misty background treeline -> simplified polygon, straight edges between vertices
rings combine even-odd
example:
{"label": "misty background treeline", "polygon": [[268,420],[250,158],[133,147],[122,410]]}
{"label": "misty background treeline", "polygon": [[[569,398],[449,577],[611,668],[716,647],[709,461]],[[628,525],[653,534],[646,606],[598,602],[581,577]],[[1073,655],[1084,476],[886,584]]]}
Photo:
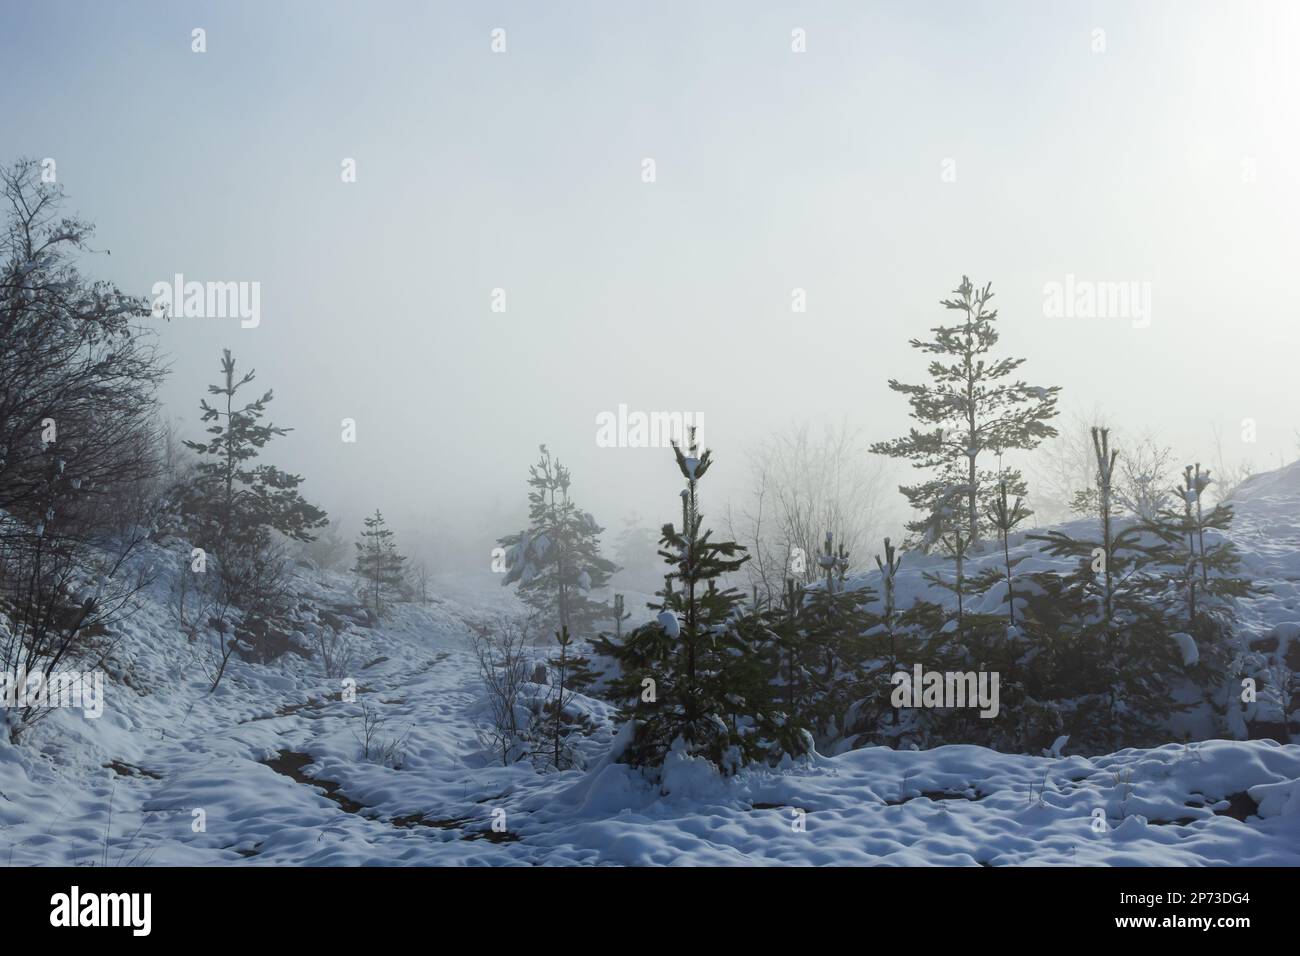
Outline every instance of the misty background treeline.
{"label": "misty background treeline", "polygon": [[[952,739],[1033,751],[1065,731],[1098,748],[1137,742],[1177,706],[1171,687],[1196,665],[1195,685],[1212,697],[1231,674],[1227,602],[1245,592],[1231,546],[1214,536],[1231,522],[1230,495],[1249,467],[1224,460],[1218,436],[1194,470],[1135,422],[1058,414],[1058,388],[1020,380],[1021,359],[1000,354],[992,288],[963,279],[941,306],[954,318],[911,341],[928,362],[923,373],[888,383],[908,404],[914,425],[905,436],[880,440],[847,422],[779,427],[757,447],[727,453],[728,467],[744,471],[746,493],[705,506],[699,485],[715,460],[687,434],[670,452],[684,487],[672,502],[637,502],[620,516],[595,516],[581,506],[581,492],[601,476],[571,474],[544,435],[521,473],[521,499],[471,543],[447,547],[436,521],[393,526],[377,500],[356,516],[330,515],[311,495],[311,477],[280,468],[277,450],[294,425],[275,419],[274,373],[244,367],[236,348],[212,356],[212,379],[193,383],[194,409],[161,408],[156,393],[167,372],[150,303],[82,270],[107,264],[92,244],[93,226],[70,215],[37,163],[23,159],[4,170],[3,273],[0,277],[0,608],[7,620],[0,648],[9,675],[114,665],[118,629],[159,572],[139,555],[158,546],[187,567],[171,599],[179,635],[204,649],[211,690],[217,691],[233,654],[266,662],[290,651],[317,659],[330,677],[353,663],[331,618],[380,623],[400,603],[433,600],[437,573],[496,575],[532,613],[516,623],[484,623],[476,648],[497,714],[490,745],[507,761],[527,757],[558,769],[574,761],[567,737],[584,732],[575,694],[603,694],[620,706],[629,760],[657,767],[675,750],[705,754],[722,768],[803,753],[811,746],[923,746]],[[1002,670],[1004,700],[1017,719],[994,726],[946,711],[901,716],[888,702],[889,674],[922,657],[928,665]],[[1043,545],[1078,562],[1071,574],[1018,574],[1008,551],[1011,537],[1068,517],[1086,518],[1097,531],[1081,538],[1053,531]],[[891,579],[909,549],[951,557],[952,571],[933,578],[956,602],[896,601]],[[312,608],[294,590],[304,568],[351,574],[356,606]],[[1002,595],[998,614],[970,614],[967,601],[992,591]],[[1000,549],[1004,566],[968,575],[967,563]],[[881,592],[846,584],[871,567],[881,571]],[[12,738],[40,714],[31,708],[6,715]],[[894,490],[894,460],[914,466],[916,481]],[[300,643],[306,619],[316,622],[317,646]]]}

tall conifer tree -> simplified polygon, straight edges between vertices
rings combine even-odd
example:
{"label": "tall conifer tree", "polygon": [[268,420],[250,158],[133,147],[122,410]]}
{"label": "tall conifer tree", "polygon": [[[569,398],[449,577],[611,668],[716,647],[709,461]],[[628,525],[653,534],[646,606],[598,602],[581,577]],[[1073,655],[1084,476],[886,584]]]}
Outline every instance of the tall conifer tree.
{"label": "tall conifer tree", "polygon": [[1011,377],[1025,359],[991,357],[999,338],[995,323],[997,311],[987,306],[993,295],[990,284],[977,290],[965,275],[953,298],[941,301],[944,308],[961,313],[959,325],[933,327],[929,340],[912,339],[911,346],[933,357],[928,366],[930,383],[911,385],[891,379],[888,387],[908,397],[912,417],[927,430],[912,428],[907,436],[872,445],[873,452],[910,460],[916,468],[935,470],[933,478],[900,489],[922,517],[908,526],[915,534],[924,534],[937,511],[939,503],[957,487],[965,499],[962,532],[967,543],[979,540],[986,525],[981,508],[992,503],[986,488],[1006,479],[1013,494],[1024,494],[1023,480],[1016,470],[979,471],[980,455],[1016,449],[1030,449],[1057,432],[1049,423],[1056,414],[1057,387],[1036,387]]}
{"label": "tall conifer tree", "polygon": [[566,631],[575,639],[587,638],[595,632],[598,622],[609,617],[608,607],[590,596],[592,591],[604,587],[619,567],[602,556],[599,537],[603,530],[591,514],[580,510],[570,497],[571,472],[542,445],[538,462],[529,468],[529,529],[498,539],[506,551],[507,572],[502,585],[517,585],[520,598],[552,622],[556,631]]}
{"label": "tall conifer tree", "polygon": [[297,540],[312,541],[314,530],[328,524],[327,514],[304,500],[297,489],[304,479],[267,464],[253,464],[263,449],[274,437],[286,435],[290,429],[261,422],[274,393],[270,389],[260,397],[237,408],[236,394],[255,379],[255,370],[236,378],[236,364],[229,349],[222,352],[222,384],[208,386],[209,394],[219,397],[216,405],[201,400],[202,422],[211,423],[206,430],[212,437],[205,442],[185,441],[185,445],[199,456],[196,478],[182,494],[180,506],[200,546],[219,552],[260,544],[270,529]]}
{"label": "tall conifer tree", "polygon": [[365,530],[361,533],[361,541],[356,543],[357,555],[354,571],[363,579],[362,597],[365,605],[378,616],[382,616],[387,604],[404,584],[404,566],[407,559],[397,552],[393,533],[387,526],[381,512],[377,509],[373,516],[364,519]]}

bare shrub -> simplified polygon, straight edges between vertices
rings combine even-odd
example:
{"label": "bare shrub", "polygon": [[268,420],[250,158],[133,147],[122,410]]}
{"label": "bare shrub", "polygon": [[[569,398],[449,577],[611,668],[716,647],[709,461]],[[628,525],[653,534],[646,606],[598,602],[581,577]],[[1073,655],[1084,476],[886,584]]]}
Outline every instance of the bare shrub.
{"label": "bare shrub", "polygon": [[[210,693],[217,690],[235,653],[246,645],[248,654],[260,660],[271,660],[280,653],[278,628],[284,627],[290,595],[291,560],[285,543],[263,540],[223,556],[206,555],[204,570],[194,570],[188,555],[180,555],[185,565],[174,584],[171,610],[174,623],[190,643],[202,642],[205,653],[202,659]],[[332,641],[330,658],[337,659],[343,648]]]}
{"label": "bare shrub", "polygon": [[531,750],[531,720],[521,698],[523,686],[528,680],[530,669],[528,650],[531,644],[529,625],[523,621],[499,621],[480,623],[472,626],[472,645],[485,692],[489,723],[478,732],[485,747],[500,755],[503,766],[528,756]]}
{"label": "bare shrub", "polygon": [[[128,571],[125,565],[144,540],[144,530],[121,538],[106,549],[93,547],[53,516],[49,522],[32,529],[9,517],[0,520],[0,664],[11,686],[22,686],[27,679],[41,674],[46,681],[59,669],[85,672],[102,666],[115,646],[112,628],[140,608],[139,595],[153,580],[144,570]],[[16,741],[21,733],[49,711],[27,705],[6,713],[10,738]]]}
{"label": "bare shrub", "polygon": [[360,720],[361,726],[359,735],[355,735],[362,749],[362,755],[365,760],[398,770],[409,738],[409,731],[397,737],[385,737],[382,732],[385,725],[377,711],[366,702],[362,700]]}
{"label": "bare shrub", "polygon": [[[1056,437],[1042,444],[1033,460],[1033,480],[1030,497],[1038,522],[1052,524],[1097,512],[1099,494],[1096,483],[1096,460],[1091,441],[1091,429],[1108,427],[1103,414],[1095,408],[1089,414],[1075,413],[1069,423],[1060,426]],[[1180,468],[1172,448],[1160,442],[1153,432],[1145,432],[1134,438],[1115,443],[1124,449],[1117,461],[1111,492],[1114,512],[1150,521],[1174,504],[1173,490]],[[1119,434],[1115,428],[1110,428],[1112,436]]]}
{"label": "bare shrub", "polygon": [[354,657],[354,650],[351,639],[346,631],[322,624],[317,636],[318,647],[325,676],[332,679],[342,677],[350,672]]}

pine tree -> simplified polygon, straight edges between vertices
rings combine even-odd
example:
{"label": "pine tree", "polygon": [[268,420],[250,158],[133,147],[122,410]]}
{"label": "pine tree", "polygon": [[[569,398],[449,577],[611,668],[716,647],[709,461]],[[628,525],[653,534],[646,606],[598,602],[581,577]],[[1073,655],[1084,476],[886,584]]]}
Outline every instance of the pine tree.
{"label": "pine tree", "polygon": [[572,688],[566,683],[569,676],[569,650],[572,640],[567,628],[563,628],[555,634],[559,654],[551,660],[554,679],[555,696],[551,702],[552,752],[553,767],[557,770],[564,769],[564,764],[567,758],[563,728],[564,711],[572,698]]}
{"label": "pine tree", "polygon": [[[1184,503],[1184,509],[1182,529],[1186,535],[1186,549],[1183,564],[1183,576],[1186,589],[1189,625],[1194,625],[1197,616],[1196,607],[1196,592],[1199,576],[1208,584],[1204,562],[1198,567],[1198,544],[1203,553],[1204,541],[1202,521],[1201,494],[1204,487],[1201,482],[1199,462],[1195,468],[1195,478],[1192,465],[1185,466],[1184,487],[1175,490]],[[1183,536],[1179,535],[1180,543]]]}
{"label": "pine tree", "polygon": [[596,675],[591,671],[589,659],[579,653],[574,640],[566,629],[555,632],[556,648],[548,659],[551,693],[544,706],[546,731],[550,738],[548,750],[552,767],[557,770],[569,769],[577,764],[577,757],[571,744],[575,720],[568,715],[568,710],[576,695],[594,682]]}
{"label": "pine tree", "polygon": [[377,509],[373,517],[364,518],[365,529],[361,534],[361,540],[356,543],[357,555],[354,570],[363,580],[362,593],[363,604],[378,617],[382,617],[388,603],[404,584],[404,566],[407,559],[397,552],[393,533],[387,526],[381,512]]}
{"label": "pine tree", "polygon": [[[1198,463],[1185,466],[1183,486],[1173,489],[1174,496],[1183,502],[1182,514],[1166,508],[1151,527],[1170,544],[1175,556],[1173,574],[1186,598],[1184,610],[1192,627],[1203,617],[1214,617],[1222,627],[1230,623],[1228,599],[1248,596],[1260,591],[1245,579],[1237,576],[1241,561],[1239,551],[1225,535],[1234,517],[1231,503],[1220,501],[1207,513],[1203,508],[1202,495],[1212,482],[1209,471],[1203,471]],[[1214,535],[1207,546],[1207,530]]]}
{"label": "pine tree", "polygon": [[761,616],[744,606],[740,591],[720,584],[723,576],[737,571],[748,558],[743,547],[732,541],[714,541],[700,510],[699,483],[712,465],[711,451],[699,454],[692,429],[687,452],[674,442],[675,461],[687,485],[681,493],[681,523],[663,525],[660,554],[670,569],[656,605],[658,620],[632,630],[620,644],[601,637],[595,643],[599,652],[617,661],[619,673],[610,683],[610,696],[620,703],[620,721],[634,724],[634,733],[622,757],[635,766],[658,768],[672,750],[706,757],[723,771],[732,772],[753,759],[775,759],[779,753],[801,753],[807,746],[806,732],[779,707],[777,684],[782,646]]}
{"label": "pine tree", "polygon": [[[953,594],[955,606],[953,614],[944,607],[926,611],[917,608],[915,616],[940,620],[939,627],[923,627],[919,632],[923,642],[920,656],[930,669],[948,672],[996,672],[999,676],[999,695],[1002,706],[1007,706],[1011,688],[1009,678],[1020,650],[1018,636],[1000,616],[973,610],[979,604],[971,599],[981,596],[1003,579],[995,568],[973,576],[968,573],[966,564],[972,542],[967,536],[969,527],[962,510],[955,506],[963,488],[955,487],[939,500],[927,531],[927,539],[937,540],[954,562],[954,573],[951,580],[939,572],[927,571],[921,575],[930,586]],[[1005,747],[1008,737],[1003,725],[977,718],[969,708],[929,709],[912,716],[912,732],[926,741],[933,739]],[[998,480],[998,495],[988,510],[996,516],[1009,482],[1004,477]],[[1004,550],[1009,575],[1009,553]]]}
{"label": "pine tree", "polygon": [[327,514],[304,500],[297,489],[304,479],[266,464],[252,464],[272,438],[285,435],[291,430],[260,422],[273,395],[272,390],[238,408],[235,395],[256,377],[253,370],[236,380],[235,361],[227,348],[220,361],[224,384],[207,386],[210,395],[224,397],[223,408],[201,400],[202,421],[212,423],[206,430],[212,437],[205,442],[184,441],[185,445],[200,456],[193,482],[183,491],[180,506],[199,545],[220,555],[236,548],[258,547],[271,529],[297,541],[314,541],[313,531],[328,524]]}
{"label": "pine tree", "polygon": [[851,720],[850,710],[854,702],[862,697],[876,670],[867,665],[869,641],[865,636],[880,620],[866,608],[875,598],[875,591],[866,587],[851,591],[845,586],[851,556],[842,544],[834,548],[832,534],[827,531],[824,545],[816,560],[824,578],[818,587],[802,589],[795,638],[795,660],[799,665],[798,675],[803,693],[790,712],[801,724],[812,728],[819,742],[832,743],[838,740]]}
{"label": "pine tree", "polygon": [[954,576],[951,583],[936,572],[925,572],[922,577],[931,585],[952,593],[956,600],[956,626],[959,637],[962,633],[965,620],[965,598],[966,592],[965,561],[968,549],[973,542],[967,535],[968,527],[956,506],[956,500],[964,495],[967,486],[955,486],[945,491],[934,503],[934,509],[924,527],[925,533],[922,544],[929,545],[936,542],[954,559]]}
{"label": "pine tree", "polygon": [[1196,646],[1195,678],[1214,707],[1223,707],[1217,685],[1230,674],[1235,659],[1231,638],[1235,615],[1234,600],[1262,593],[1262,589],[1240,575],[1241,556],[1227,534],[1233,518],[1232,506],[1222,500],[1206,513],[1201,497],[1212,482],[1209,471],[1203,471],[1198,463],[1185,466],[1182,486],[1173,489],[1173,495],[1184,503],[1181,512],[1174,508],[1164,509],[1148,526],[1170,548],[1165,570],[1169,588],[1170,613],[1179,612],[1185,621],[1182,640],[1192,639]]}
{"label": "pine tree", "polygon": [[[1015,597],[1013,577],[1013,569],[1022,559],[1011,559],[1009,544],[1010,535],[1018,525],[1034,513],[1024,505],[1022,497],[1016,497],[1014,503],[1010,503],[1007,482],[999,481],[997,494],[987,511],[987,517],[998,533],[1003,553],[1003,569],[1005,576],[1009,625],[1015,627]],[[977,583],[976,587],[982,593],[993,584],[992,580],[984,580]],[[989,569],[994,577],[1000,576],[996,569]]]}
{"label": "pine tree", "polygon": [[912,339],[910,346],[935,357],[928,365],[930,384],[910,385],[891,379],[888,387],[908,396],[912,418],[935,429],[924,432],[912,427],[907,436],[873,445],[871,451],[910,460],[917,469],[936,469],[933,479],[900,488],[914,509],[927,516],[908,525],[913,533],[923,534],[941,499],[956,485],[966,497],[964,538],[969,544],[979,540],[984,527],[979,503],[988,503],[988,494],[982,490],[990,479],[1007,481],[1013,494],[1024,494],[1023,479],[1016,470],[1003,469],[996,473],[979,472],[978,461],[982,453],[1031,448],[1057,432],[1048,422],[1055,416],[1058,387],[1043,388],[1005,380],[1023,364],[1024,359],[987,359],[1000,338],[994,324],[998,311],[986,308],[993,295],[989,284],[977,291],[965,275],[953,298],[941,302],[946,309],[963,312],[964,320],[960,325],[934,327],[931,340]]}
{"label": "pine tree", "polygon": [[787,711],[792,714],[804,712],[804,687],[807,670],[803,660],[806,647],[803,638],[804,632],[801,614],[804,604],[805,589],[792,578],[786,578],[782,601],[779,605],[773,604],[764,611],[758,597],[756,584],[753,606],[755,613],[765,613],[779,644],[781,666],[784,670],[784,702]]}
{"label": "pine tree", "polygon": [[[881,576],[883,592],[882,622],[889,646],[889,666],[885,675],[886,681],[897,670],[896,617],[896,578],[902,563],[902,556],[896,554],[896,550],[889,537],[885,537],[883,542],[884,550],[884,559],[877,555],[875,560]],[[897,724],[897,713],[893,712],[893,722]]]}
{"label": "pine tree", "polygon": [[577,639],[591,636],[597,628],[597,622],[608,616],[607,606],[589,596],[594,590],[605,587],[618,566],[601,556],[599,536],[603,530],[589,513],[581,511],[570,498],[571,473],[542,444],[540,460],[530,468],[529,529],[498,540],[506,550],[507,571],[502,585],[517,585],[519,595],[526,603],[555,622],[557,631],[566,629]]}
{"label": "pine tree", "polygon": [[620,580],[629,582],[637,590],[652,589],[658,578],[657,537],[654,529],[644,526],[639,517],[633,514],[624,518],[623,527],[613,539],[611,550],[613,559],[620,567]]}
{"label": "pine tree", "polygon": [[630,613],[625,611],[625,598],[623,594],[619,593],[614,595],[614,600],[611,613],[615,626],[615,639],[621,640],[623,623],[631,617]]}
{"label": "pine tree", "polygon": [[916,599],[910,607],[902,608],[898,604],[897,579],[903,560],[890,538],[884,538],[884,554],[874,557],[882,579],[879,599],[879,613],[867,618],[871,625],[863,637],[864,659],[861,666],[861,693],[850,709],[846,727],[852,747],[884,744],[895,748],[908,740],[920,746],[927,742],[926,722],[916,710],[901,712],[892,704],[892,677],[896,672],[909,670],[913,663],[924,658],[930,635],[942,634],[946,615],[940,604]]}
{"label": "pine tree", "polygon": [[1113,511],[1114,471],[1119,452],[1109,447],[1108,428],[1091,429],[1097,470],[1098,540],[1075,539],[1059,529],[1028,538],[1044,542],[1044,551],[1053,556],[1076,558],[1076,569],[1064,576],[1048,572],[1032,575],[1035,587],[1026,610],[1042,652],[1036,661],[1036,675],[1030,680],[1038,700],[1050,697],[1069,709],[1067,730],[1078,744],[1111,751],[1123,744],[1136,744],[1149,739],[1161,720],[1182,706],[1174,701],[1170,684],[1181,672],[1181,661],[1171,625],[1162,567],[1173,558],[1171,547],[1146,523],[1132,523],[1117,529]]}
{"label": "pine tree", "polygon": [[274,394],[269,390],[254,400],[238,406],[237,395],[256,378],[253,371],[237,377],[235,361],[227,348],[221,356],[222,384],[208,386],[208,394],[219,397],[215,405],[203,399],[201,420],[209,424],[207,441],[183,443],[200,457],[192,478],[177,490],[176,509],[189,539],[215,559],[215,572],[203,587],[220,606],[242,610],[239,620],[217,619],[214,626],[217,632],[216,663],[211,690],[216,690],[236,647],[251,647],[253,655],[264,660],[284,652],[283,631],[289,627],[291,559],[278,536],[302,542],[313,542],[315,531],[329,524],[325,513],[307,502],[298,490],[303,478],[255,461],[271,440],[290,431],[261,421]]}

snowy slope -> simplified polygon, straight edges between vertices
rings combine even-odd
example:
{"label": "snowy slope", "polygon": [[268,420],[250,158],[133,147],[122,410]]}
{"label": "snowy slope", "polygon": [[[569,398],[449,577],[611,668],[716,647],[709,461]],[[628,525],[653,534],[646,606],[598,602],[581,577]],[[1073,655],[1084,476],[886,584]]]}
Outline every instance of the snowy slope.
{"label": "snowy slope", "polygon": [[[589,702],[600,730],[587,742],[588,770],[548,774],[494,764],[475,740],[484,707],[469,643],[469,624],[493,610],[444,598],[427,606],[404,605],[381,629],[358,628],[357,702],[340,700],[340,681],[325,679],[318,662],[291,653],[267,665],[234,660],[220,689],[210,696],[195,647],[179,637],[167,611],[168,573],[162,573],[111,663],[105,714],[97,720],[63,709],[35,725],[17,746],[0,741],[0,855],[13,864],[139,865],[724,864],[1261,864],[1300,865],[1300,747],[1263,740],[1175,744],[1093,758],[1013,756],[962,745],[915,753],[872,748],[721,778],[699,760],[673,760],[658,787],[607,757],[614,741],[608,707]],[[1252,479],[1240,492],[1234,538],[1246,554],[1249,574],[1272,592],[1241,607],[1240,625],[1277,655],[1294,654],[1300,565],[1300,465]],[[364,708],[378,717],[383,740],[403,739],[395,768],[361,758]],[[301,581],[305,600],[325,605],[347,600],[347,577],[313,575]],[[930,561],[909,555],[899,576],[900,599],[909,601]],[[506,834],[490,830],[503,810]],[[162,566],[161,549],[144,556]]]}
{"label": "snowy slope", "polygon": [[[1271,589],[1271,594],[1242,603],[1238,627],[1253,636],[1270,633],[1279,623],[1300,621],[1300,460],[1277,470],[1252,477],[1241,485],[1232,499],[1235,517],[1228,536],[1238,546],[1243,556],[1242,574],[1258,585]],[[935,571],[951,581],[954,563],[947,557],[907,552],[895,582],[899,607],[908,606],[916,597],[950,605],[955,599],[928,587],[922,574]],[[1016,568],[1017,576],[1045,570],[1065,571],[1068,561],[1040,553],[1038,542],[1026,541],[1027,534],[1042,533],[1043,529],[1011,535],[1011,557],[1024,559]],[[989,567],[1002,568],[1003,557],[1000,547],[986,547],[970,555],[966,571],[970,578]],[[975,612],[1004,613],[1005,588],[993,587],[981,598],[970,599],[969,609]],[[850,586],[870,586],[880,593],[880,576],[868,554],[855,556],[858,565],[871,570],[850,579]],[[1096,520],[1077,520],[1054,526],[1078,538],[1097,538]],[[1206,532],[1207,546],[1218,539],[1218,532]]]}
{"label": "snowy slope", "polygon": [[[1271,593],[1241,604],[1239,621],[1241,627],[1256,635],[1286,635],[1296,643],[1291,649],[1292,670],[1300,671],[1300,574],[1300,460],[1278,470],[1254,476],[1242,484],[1233,498],[1235,517],[1231,536],[1243,553],[1243,573],[1255,583],[1267,587]],[[1281,654],[1286,657],[1289,648],[1282,646]]]}

